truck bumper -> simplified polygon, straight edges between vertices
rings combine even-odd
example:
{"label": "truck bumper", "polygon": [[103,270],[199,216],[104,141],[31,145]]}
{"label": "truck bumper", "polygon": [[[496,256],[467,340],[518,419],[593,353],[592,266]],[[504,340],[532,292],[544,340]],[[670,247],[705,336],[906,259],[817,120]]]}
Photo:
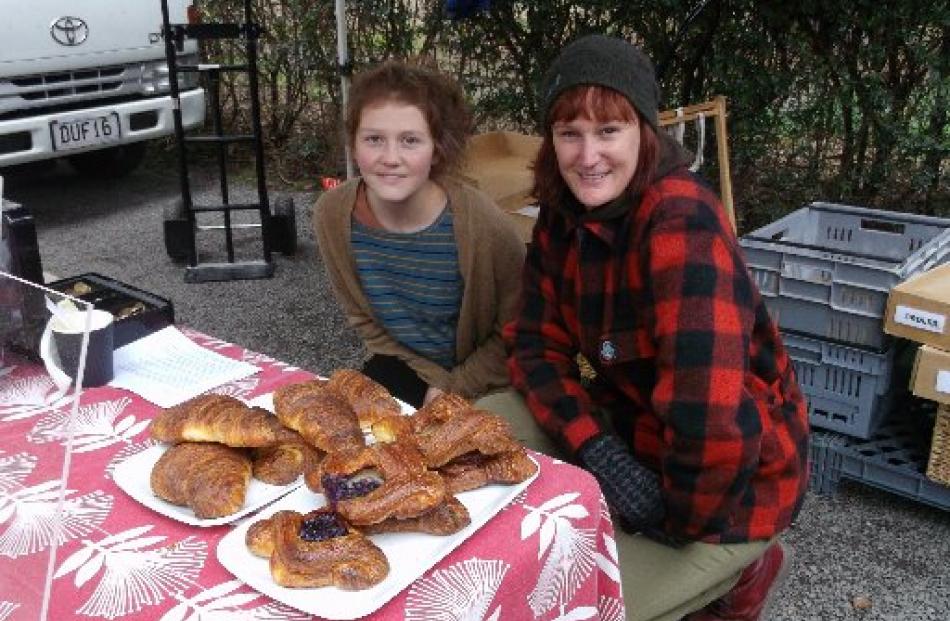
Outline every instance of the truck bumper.
{"label": "truck bumper", "polygon": [[[174,134],[173,101],[169,95],[153,98],[105,105],[8,120],[0,120],[0,167],[65,156],[91,150],[146,140]],[[88,118],[108,115],[117,112],[121,128],[121,139],[116,142],[87,149],[79,149],[59,152],[54,149],[51,131],[51,121],[62,123],[71,119]],[[182,92],[180,96],[183,127],[187,130],[202,125],[205,114],[204,90],[199,88]]]}

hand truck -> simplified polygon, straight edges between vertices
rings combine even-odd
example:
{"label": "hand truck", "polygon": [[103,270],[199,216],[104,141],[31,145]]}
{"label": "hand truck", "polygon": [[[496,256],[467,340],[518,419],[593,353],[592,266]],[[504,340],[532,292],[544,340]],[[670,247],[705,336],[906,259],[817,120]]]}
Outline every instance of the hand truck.
{"label": "hand truck", "polygon": [[[164,215],[164,241],[168,256],[177,261],[188,260],[184,280],[189,283],[231,280],[269,278],[274,274],[275,266],[271,257],[272,250],[291,257],[296,251],[296,221],[293,200],[284,195],[275,200],[272,209],[268,201],[262,134],[257,65],[258,55],[258,39],[264,34],[261,26],[253,21],[251,0],[244,0],[243,23],[201,23],[196,19],[188,19],[189,23],[170,23],[168,0],[161,0],[162,28],[169,74],[170,94],[174,101],[173,113],[181,190],[181,200],[167,209]],[[204,84],[209,95],[213,122],[213,134],[186,136],[181,119],[178,74],[191,71],[205,78]],[[208,144],[216,146],[220,186],[221,204],[195,205],[192,199],[188,168],[188,145]],[[251,112],[251,134],[228,134],[223,132],[220,93],[221,76],[223,72],[246,72]],[[227,172],[227,146],[236,143],[253,144],[258,201],[253,203],[232,203],[229,199]],[[177,56],[186,38],[198,40],[221,39],[243,39],[245,64],[180,64]],[[199,262],[195,233],[205,230],[220,230],[224,232],[227,262]],[[262,259],[258,260],[236,260],[234,245],[234,229],[258,228],[261,232]],[[259,212],[259,223],[232,223],[232,211]],[[198,213],[221,213],[222,225],[198,225]]]}

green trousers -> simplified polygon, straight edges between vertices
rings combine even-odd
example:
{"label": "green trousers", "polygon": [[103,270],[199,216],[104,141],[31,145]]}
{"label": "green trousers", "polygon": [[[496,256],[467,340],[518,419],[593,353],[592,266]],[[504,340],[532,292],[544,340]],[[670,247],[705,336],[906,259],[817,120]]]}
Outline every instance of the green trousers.
{"label": "green trousers", "polygon": [[[615,522],[615,527],[627,621],[673,621],[701,608],[730,590],[738,580],[741,570],[763,554],[771,542],[767,541],[725,545],[695,543],[676,549],[655,542],[642,536],[624,533]],[[517,438],[528,448],[560,458],[563,454],[558,446],[535,422],[521,396],[514,389],[483,397],[474,403],[476,407],[494,412],[509,421]]]}

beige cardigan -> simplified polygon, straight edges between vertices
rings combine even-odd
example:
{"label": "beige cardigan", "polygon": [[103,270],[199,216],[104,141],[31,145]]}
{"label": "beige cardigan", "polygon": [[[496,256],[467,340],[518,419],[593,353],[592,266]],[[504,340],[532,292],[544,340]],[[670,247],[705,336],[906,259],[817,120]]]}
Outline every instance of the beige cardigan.
{"label": "beige cardigan", "polygon": [[464,286],[456,334],[456,366],[449,371],[395,341],[376,319],[361,286],[351,248],[351,222],[360,180],[356,178],[324,194],[318,200],[313,216],[313,226],[325,267],[338,300],[350,323],[371,353],[395,356],[407,363],[427,384],[472,398],[509,385],[506,363],[506,354],[501,334],[504,324],[513,318],[519,297],[525,248],[508,218],[485,194],[470,186],[454,180],[441,180],[440,184],[448,196],[448,205],[452,212],[461,274]]}

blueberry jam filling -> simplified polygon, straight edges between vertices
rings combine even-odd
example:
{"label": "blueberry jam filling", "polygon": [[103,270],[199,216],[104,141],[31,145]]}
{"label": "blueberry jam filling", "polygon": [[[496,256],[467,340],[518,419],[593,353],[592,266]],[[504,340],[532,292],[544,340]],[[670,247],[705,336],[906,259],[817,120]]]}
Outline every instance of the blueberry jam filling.
{"label": "blueberry jam filling", "polygon": [[325,495],[330,503],[333,504],[339,501],[363,496],[378,488],[382,483],[381,477],[374,473],[362,472],[350,477],[332,474],[323,474],[321,481]]}
{"label": "blueberry jam filling", "polygon": [[316,514],[317,515],[302,522],[299,532],[300,538],[306,541],[313,542],[317,542],[346,535],[347,531],[346,526],[335,513],[329,512]]}

